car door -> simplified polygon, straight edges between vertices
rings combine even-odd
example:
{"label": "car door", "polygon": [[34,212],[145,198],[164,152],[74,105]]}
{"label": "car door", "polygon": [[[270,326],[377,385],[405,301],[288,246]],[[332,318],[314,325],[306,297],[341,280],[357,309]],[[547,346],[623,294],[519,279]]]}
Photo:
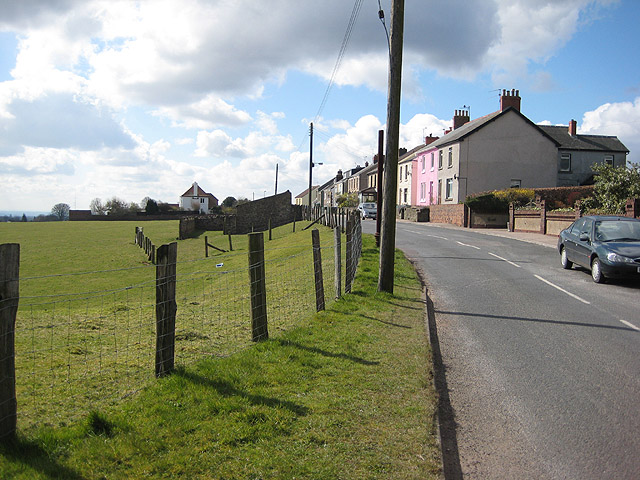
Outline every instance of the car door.
{"label": "car door", "polygon": [[586,217],[584,223],[580,226],[575,245],[575,258],[574,262],[585,267],[590,268],[590,259],[593,248],[592,246],[593,232],[593,220]]}
{"label": "car door", "polygon": [[567,257],[571,262],[577,263],[577,244],[580,230],[581,230],[587,218],[581,218],[574,223],[566,234],[564,244],[567,253]]}

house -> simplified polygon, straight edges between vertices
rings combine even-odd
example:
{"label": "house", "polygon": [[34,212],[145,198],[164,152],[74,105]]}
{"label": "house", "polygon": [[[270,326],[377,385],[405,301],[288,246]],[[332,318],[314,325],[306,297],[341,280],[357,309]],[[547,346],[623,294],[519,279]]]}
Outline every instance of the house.
{"label": "house", "polygon": [[[456,110],[453,119],[453,128],[424,151],[428,156],[425,160],[425,168],[429,163],[431,153],[437,163],[437,192],[434,203],[452,204],[462,202],[469,195],[481,192],[516,187],[530,188],[581,185],[592,181],[593,173],[591,166],[597,163],[609,163],[615,166],[625,165],[628,149],[614,136],[585,135],[577,134],[575,120],[571,121],[568,127],[537,125],[521,113],[521,98],[518,90],[503,90],[500,96],[500,110],[474,120],[470,120],[468,111]],[[426,204],[426,195],[433,180],[425,178],[418,183],[424,188],[425,202],[418,200],[416,204]],[[420,157],[422,152],[418,152],[415,157]]]}
{"label": "house", "polygon": [[436,187],[438,179],[438,172],[435,159],[439,150],[431,145],[439,138],[431,135],[425,138],[425,145],[416,153],[415,162],[415,181],[413,185],[413,189],[415,195],[411,205],[420,206],[427,206],[437,203],[436,192]]}
{"label": "house", "polygon": [[600,163],[608,164],[617,167],[626,165],[628,150],[616,136],[587,135],[577,134],[577,124],[575,120],[571,120],[568,126],[554,126],[540,125],[539,127],[559,144],[557,155],[557,186],[576,186],[594,183],[592,165]]}
{"label": "house", "polygon": [[401,206],[417,205],[420,200],[424,200],[426,193],[425,181],[419,180],[419,175],[425,174],[426,160],[424,153],[425,149],[431,144],[439,138],[431,135],[425,138],[425,143],[417,146],[400,157],[398,164],[398,182],[399,192],[397,204]]}
{"label": "house", "polygon": [[505,189],[511,187],[555,187],[557,183],[557,152],[561,144],[520,112],[521,100],[518,91],[514,90],[510,92],[503,90],[498,111],[471,121],[467,111],[456,111],[453,120],[453,129],[431,144],[438,152],[434,156],[438,166],[437,185],[437,203],[456,204],[464,200],[468,195],[485,191]]}
{"label": "house", "polygon": [[195,181],[191,187],[180,197],[180,209],[188,211],[197,211],[200,213],[208,213],[211,208],[218,206],[218,199],[213,195],[204,191]]}
{"label": "house", "polygon": [[[309,189],[307,188],[302,192],[295,197],[295,205],[302,205],[309,206]],[[312,204],[318,204],[318,185],[312,186],[311,196]]]}

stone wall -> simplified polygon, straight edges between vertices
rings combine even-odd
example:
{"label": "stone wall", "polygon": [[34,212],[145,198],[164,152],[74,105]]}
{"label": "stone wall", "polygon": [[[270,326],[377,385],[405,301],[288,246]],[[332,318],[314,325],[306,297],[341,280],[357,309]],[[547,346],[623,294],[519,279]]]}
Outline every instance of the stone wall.
{"label": "stone wall", "polygon": [[235,234],[245,234],[254,231],[263,231],[269,229],[269,219],[271,219],[271,224],[272,228],[287,224],[293,221],[296,210],[291,203],[291,194],[289,190],[283,193],[236,206],[236,227]]}
{"label": "stone wall", "polygon": [[429,222],[429,207],[410,207],[405,210],[404,219],[415,222]]}

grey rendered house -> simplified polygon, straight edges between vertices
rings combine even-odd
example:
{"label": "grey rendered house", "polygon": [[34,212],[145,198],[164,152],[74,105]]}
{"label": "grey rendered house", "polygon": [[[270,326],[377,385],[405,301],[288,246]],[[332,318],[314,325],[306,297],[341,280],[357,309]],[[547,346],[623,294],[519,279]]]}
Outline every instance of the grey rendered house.
{"label": "grey rendered house", "polygon": [[626,165],[628,150],[616,136],[589,135],[577,134],[575,120],[571,120],[568,126],[538,126],[558,143],[557,162],[557,186],[575,186],[593,183],[593,177],[594,173],[591,167],[595,164],[607,164],[617,167]]}

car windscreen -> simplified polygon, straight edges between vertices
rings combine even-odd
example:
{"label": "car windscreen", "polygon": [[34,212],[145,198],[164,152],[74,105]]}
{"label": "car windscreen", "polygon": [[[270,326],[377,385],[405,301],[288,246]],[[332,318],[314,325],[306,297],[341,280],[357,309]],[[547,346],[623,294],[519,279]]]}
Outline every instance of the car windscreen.
{"label": "car windscreen", "polygon": [[640,241],[640,222],[626,221],[612,220],[610,221],[597,221],[595,225],[595,239],[602,242],[609,242],[618,241],[623,242]]}

